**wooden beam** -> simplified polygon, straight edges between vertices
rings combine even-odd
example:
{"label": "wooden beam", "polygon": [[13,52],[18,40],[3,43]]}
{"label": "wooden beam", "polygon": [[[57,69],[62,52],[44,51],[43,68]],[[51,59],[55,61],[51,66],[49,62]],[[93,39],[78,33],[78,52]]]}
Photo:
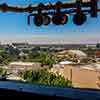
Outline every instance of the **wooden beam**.
{"label": "wooden beam", "polygon": [[[31,5],[24,7],[18,7],[10,6],[5,3],[6,4],[0,4],[0,10],[4,12],[8,12],[6,11],[12,12],[21,13],[28,12],[29,13],[40,10],[53,10],[57,8],[57,5],[55,4],[50,5],[48,4],[49,5],[40,6],[36,5],[38,6],[29,6]],[[63,3],[61,7],[61,9],[65,9],[66,7],[66,9],[71,8],[75,8],[76,3]],[[84,7],[91,7],[91,2],[82,2],[81,6]]]}

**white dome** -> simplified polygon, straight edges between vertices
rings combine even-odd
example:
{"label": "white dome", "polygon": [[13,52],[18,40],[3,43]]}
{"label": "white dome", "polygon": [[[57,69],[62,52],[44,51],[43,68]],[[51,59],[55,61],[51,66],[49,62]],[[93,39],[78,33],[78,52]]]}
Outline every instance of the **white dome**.
{"label": "white dome", "polygon": [[86,57],[87,56],[83,51],[79,50],[70,50],[67,52],[74,54],[75,54],[80,57],[82,56]]}
{"label": "white dome", "polygon": [[62,61],[58,64],[72,64],[72,62],[70,61]]}

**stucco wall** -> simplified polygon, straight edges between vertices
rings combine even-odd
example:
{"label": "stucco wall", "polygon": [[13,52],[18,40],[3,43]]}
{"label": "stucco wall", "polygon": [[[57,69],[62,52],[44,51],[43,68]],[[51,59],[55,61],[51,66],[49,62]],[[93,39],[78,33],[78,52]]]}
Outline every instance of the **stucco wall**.
{"label": "stucco wall", "polygon": [[94,70],[90,70],[77,67],[73,65],[65,65],[64,68],[64,77],[67,79],[72,80],[72,83],[74,87],[89,88],[99,88],[98,82],[99,84],[100,82],[99,76],[100,76],[99,74],[100,73]]}

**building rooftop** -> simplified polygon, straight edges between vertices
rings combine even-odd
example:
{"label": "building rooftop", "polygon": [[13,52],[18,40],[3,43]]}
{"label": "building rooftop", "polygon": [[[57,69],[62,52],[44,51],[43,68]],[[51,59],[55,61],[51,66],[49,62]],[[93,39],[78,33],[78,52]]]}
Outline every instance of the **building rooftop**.
{"label": "building rooftop", "polygon": [[100,64],[98,63],[93,63],[89,64],[73,64],[74,67],[76,67],[89,70],[100,71]]}
{"label": "building rooftop", "polygon": [[88,63],[90,64],[84,63],[74,63],[70,61],[63,61],[58,64],[63,65],[70,65],[74,67],[85,69],[97,71],[100,71],[100,63]]}
{"label": "building rooftop", "polygon": [[78,56],[87,56],[83,51],[79,50],[68,50],[68,52],[74,54]]}
{"label": "building rooftop", "polygon": [[62,61],[58,64],[72,64],[74,62],[68,61]]}
{"label": "building rooftop", "polygon": [[35,62],[36,63],[32,62],[12,62],[8,65],[21,65],[25,66],[23,65],[27,66],[31,66],[37,63]]}

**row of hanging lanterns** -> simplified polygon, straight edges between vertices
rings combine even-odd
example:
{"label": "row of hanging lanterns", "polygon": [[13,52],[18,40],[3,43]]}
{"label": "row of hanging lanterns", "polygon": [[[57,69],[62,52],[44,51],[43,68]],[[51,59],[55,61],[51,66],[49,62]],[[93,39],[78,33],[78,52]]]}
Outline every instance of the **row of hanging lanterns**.
{"label": "row of hanging lanterns", "polygon": [[[39,14],[35,15],[33,21],[36,26],[40,26],[43,25],[47,26],[48,25],[52,22],[54,25],[65,25],[68,21],[68,16],[64,14],[54,14],[52,17],[52,19],[50,16],[46,15],[37,15]],[[83,13],[81,14],[75,14],[73,17],[73,23],[77,25],[81,25],[85,23],[87,18],[87,16]]]}
{"label": "row of hanging lanterns", "polygon": [[[62,8],[63,3],[59,1],[57,2],[56,3],[56,8],[53,14],[49,15],[50,14],[43,14],[41,9],[39,9],[35,15],[34,16],[33,21],[36,26],[46,25],[44,26],[46,26],[50,24],[51,22],[55,25],[64,25],[68,22],[69,18],[68,20],[68,14],[66,14],[62,13],[61,8],[62,10],[61,6]],[[81,8],[82,8],[82,4],[81,6],[82,2],[82,0],[76,0],[76,4],[75,2],[76,6],[75,4],[76,11],[73,15],[73,19],[72,19],[74,24],[77,25],[81,25],[85,23],[87,19],[87,15],[83,12]],[[93,2],[93,0],[89,3],[91,4],[91,8],[90,13],[91,13],[91,17],[97,17],[97,0],[94,0]],[[41,3],[37,6],[40,8],[45,7],[43,6],[45,5]]]}

